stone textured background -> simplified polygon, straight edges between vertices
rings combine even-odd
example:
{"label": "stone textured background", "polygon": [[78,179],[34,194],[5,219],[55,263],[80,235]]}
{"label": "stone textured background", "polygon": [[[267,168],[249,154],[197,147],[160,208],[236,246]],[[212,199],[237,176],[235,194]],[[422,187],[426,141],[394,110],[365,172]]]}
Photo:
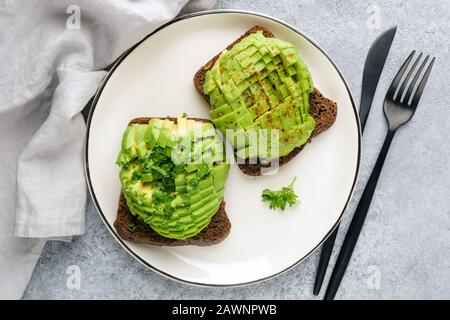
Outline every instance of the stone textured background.
{"label": "stone textured background", "polygon": [[[355,196],[345,216],[338,240],[339,245],[366,180],[375,161],[385,135],[386,126],[382,111],[382,101],[388,86],[402,62],[413,48],[437,56],[437,63],[420,106],[413,120],[398,132],[387,159],[364,229],[337,297],[341,299],[450,299],[450,111],[449,94],[450,56],[449,52],[450,18],[450,7],[447,0],[336,1],[332,0],[218,1],[217,7],[254,10],[283,19],[312,37],[334,58],[348,81],[356,100],[359,101],[364,60],[371,43],[381,30],[397,24],[399,29],[380,83],[365,133],[361,175]],[[216,298],[221,299],[311,299],[318,252],[288,273],[265,283],[242,288],[226,289],[208,289],[179,284],[164,278],[145,268],[125,252],[108,232],[90,201],[87,207],[87,232],[70,243],[48,242],[25,294],[25,299],[91,299],[95,298],[178,299]],[[78,265],[81,270],[81,290],[68,289],[66,285],[66,269],[71,265]],[[378,30],[367,26],[374,9],[379,11],[381,21]],[[380,286],[374,288],[372,280],[379,274]]]}

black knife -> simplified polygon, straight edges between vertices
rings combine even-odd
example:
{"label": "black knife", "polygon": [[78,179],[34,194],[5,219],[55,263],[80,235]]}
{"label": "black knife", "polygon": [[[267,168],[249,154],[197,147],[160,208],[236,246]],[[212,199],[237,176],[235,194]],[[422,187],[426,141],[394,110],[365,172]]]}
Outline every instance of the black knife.
{"label": "black knife", "polygon": [[[359,116],[360,118],[362,133],[364,130],[365,126],[380,77],[382,72],[391,46],[397,30],[396,26],[382,33],[373,43],[370,49],[365,63],[362,86],[361,100]],[[324,243],[322,249],[319,262],[313,291],[314,295],[318,295],[320,291],[326,272],[334,245],[335,240],[338,232],[339,224]]]}
{"label": "black knife", "polygon": [[361,125],[361,130],[364,131],[365,126],[372,103],[380,77],[393,40],[397,30],[397,26],[387,30],[376,39],[369,51],[366,61],[364,69],[362,88],[360,110],[359,114]]}

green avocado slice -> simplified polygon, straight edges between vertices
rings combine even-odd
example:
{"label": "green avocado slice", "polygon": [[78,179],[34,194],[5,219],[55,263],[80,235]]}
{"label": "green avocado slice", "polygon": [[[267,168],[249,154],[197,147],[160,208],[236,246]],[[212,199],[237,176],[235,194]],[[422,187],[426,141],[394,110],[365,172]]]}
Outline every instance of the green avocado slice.
{"label": "green avocado slice", "polygon": [[259,140],[264,141],[268,139],[258,139],[254,142],[242,143],[232,135],[227,136],[237,153],[245,159],[252,157],[261,158],[285,156],[308,141],[315,127],[315,122],[309,114],[309,96],[313,89],[312,77],[307,67],[292,44],[275,38],[266,37],[259,31],[249,35],[234,45],[231,49],[223,51],[210,70],[205,73],[204,92],[209,98],[211,107],[210,116],[217,128],[225,135],[228,129],[246,132],[253,129],[274,130],[278,132],[278,143],[272,146],[278,146],[278,152],[270,152],[271,145],[259,147]]}
{"label": "green avocado slice", "polygon": [[147,124],[133,124],[127,127],[124,133],[117,163],[120,167],[119,177],[127,204],[132,214],[139,217],[156,232],[164,237],[174,239],[185,239],[196,235],[207,226],[218,209],[222,201],[224,189],[229,170],[229,164],[222,163],[225,153],[223,143],[212,123],[179,117],[176,121],[167,119],[152,118]]}

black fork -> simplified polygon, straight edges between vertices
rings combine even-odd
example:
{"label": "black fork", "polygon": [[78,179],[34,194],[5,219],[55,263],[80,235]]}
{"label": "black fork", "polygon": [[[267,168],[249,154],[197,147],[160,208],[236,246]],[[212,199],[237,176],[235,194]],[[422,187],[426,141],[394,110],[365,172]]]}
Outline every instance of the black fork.
{"label": "black fork", "polygon": [[416,110],[434,64],[435,58],[432,59],[424,73],[423,71],[431,57],[427,56],[417,69],[423,55],[422,52],[407,73],[408,68],[412,61],[416,52],[413,51],[402,66],[393,81],[389,89],[384,102],[384,111],[389,127],[388,132],[374,168],[353,217],[340,252],[326,291],[325,300],[329,300],[334,299],[356,244],[371,203],[376,186],[391,143],[396,132],[400,127],[410,121]]}

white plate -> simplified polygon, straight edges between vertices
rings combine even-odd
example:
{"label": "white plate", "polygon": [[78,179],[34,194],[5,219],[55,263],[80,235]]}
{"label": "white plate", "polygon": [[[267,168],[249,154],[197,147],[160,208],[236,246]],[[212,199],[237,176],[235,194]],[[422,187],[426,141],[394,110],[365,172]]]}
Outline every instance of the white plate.
{"label": "white plate", "polygon": [[[360,134],[358,117],[348,86],[334,63],[318,45],[286,23],[260,14],[238,11],[211,11],[183,17],[165,25],[142,41],[130,52],[122,56],[104,80],[97,93],[89,116],[85,150],[86,172],[91,194],[97,208],[107,227],[130,254],[150,268],[173,279],[193,284],[223,286],[246,284],[270,278],[289,269],[301,261],[323,242],[339,221],[353,191],[358,172],[360,152]],[[208,107],[193,87],[193,74],[211,58],[256,23],[266,26],[279,38],[295,44],[311,72],[316,86],[325,95],[338,102],[338,120],[328,131],[316,138],[294,159],[280,169],[277,175],[254,178],[242,174],[234,164],[231,169],[225,192],[226,208],[232,224],[231,234],[221,243],[210,247],[195,247],[159,248],[120,240],[112,225],[115,219],[120,191],[118,168],[115,163],[124,129],[132,118],[144,116],[176,116],[184,112],[190,116],[208,118]],[[288,184],[297,175],[296,190],[300,198],[300,204],[282,213],[270,210],[260,199],[263,188],[280,188]]]}

